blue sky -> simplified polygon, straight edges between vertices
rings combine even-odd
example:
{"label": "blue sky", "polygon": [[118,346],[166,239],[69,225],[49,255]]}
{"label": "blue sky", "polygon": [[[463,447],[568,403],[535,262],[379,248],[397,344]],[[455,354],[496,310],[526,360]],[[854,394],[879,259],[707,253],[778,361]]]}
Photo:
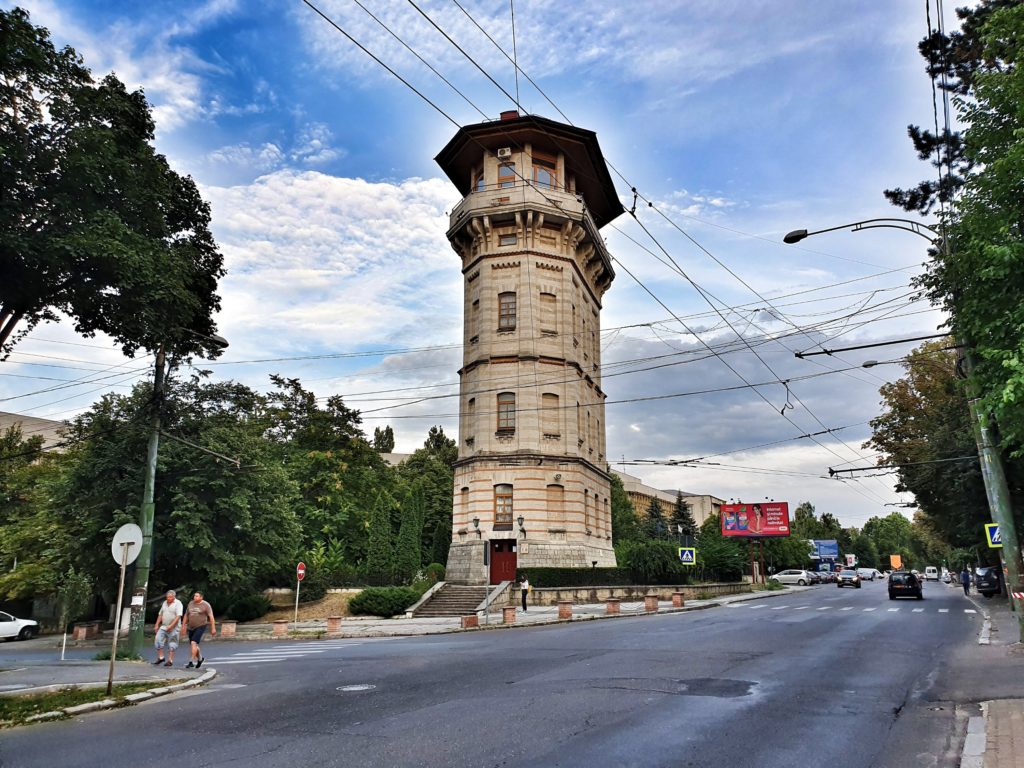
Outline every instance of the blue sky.
{"label": "blue sky", "polygon": [[[780,244],[786,230],[899,214],[881,197],[883,188],[914,184],[930,172],[908,145],[906,125],[931,121],[931,91],[915,46],[926,30],[921,3],[719,0],[690,3],[522,0],[515,5],[518,64],[574,123],[596,131],[606,156],[629,182],[615,180],[627,209],[633,184],[673,221],[640,206],[637,216],[710,300],[644,250],[661,251],[627,215],[604,231],[620,269],[603,311],[609,455],[616,459],[703,457],[852,424],[836,435],[727,454],[716,468],[625,467],[658,486],[729,497],[808,500],[855,526],[899,499],[886,479],[845,483],[820,478],[830,466],[865,464],[866,421],[878,414],[878,386],[900,373],[897,365],[857,369],[864,359],[896,359],[909,345],[800,362],[792,351],[934,333],[942,317],[910,299],[909,282],[927,256],[925,240],[886,230],[820,236],[797,247]],[[446,214],[460,197],[432,160],[456,128],[298,0],[263,3],[223,0],[134,3],[66,0],[22,3],[59,43],[73,45],[98,76],[112,70],[131,87],[144,87],[158,123],[157,145],[178,171],[193,175],[213,209],[213,229],[227,262],[219,327],[233,346],[213,370],[263,389],[271,372],[300,377],[321,395],[339,393],[365,413],[367,431],[390,422],[402,451],[416,448],[434,422],[456,434],[455,399],[404,404],[394,398],[454,393],[461,337],[461,278],[456,257],[445,241]],[[352,0],[323,0],[318,7],[462,125],[492,117],[514,105],[405,0],[359,1],[465,94],[454,93]],[[88,406],[111,382],[123,389],[145,375],[146,360],[124,361],[104,339],[79,339],[66,323],[38,328],[0,368],[0,409],[63,419]],[[417,4],[510,93],[516,93],[512,66],[451,0]],[[501,46],[512,52],[508,2],[459,1]],[[857,370],[759,389],[768,403],[749,390],[640,402],[618,401],[795,377],[848,366]],[[725,355],[734,371],[715,358],[695,362],[691,351],[734,341],[736,330],[762,345]],[[554,107],[521,78],[523,110],[562,120]],[[119,377],[30,396],[57,380],[113,374]],[[642,372],[637,359],[674,354],[675,366]],[[700,338],[693,337],[626,274],[628,269]],[[328,359],[245,361],[327,355]]]}

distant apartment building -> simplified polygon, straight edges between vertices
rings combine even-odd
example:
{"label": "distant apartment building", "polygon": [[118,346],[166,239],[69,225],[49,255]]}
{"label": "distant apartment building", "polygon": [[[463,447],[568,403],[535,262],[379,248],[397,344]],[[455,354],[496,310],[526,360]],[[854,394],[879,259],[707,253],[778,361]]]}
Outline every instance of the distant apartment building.
{"label": "distant apartment building", "polygon": [[[620,471],[612,470],[620,479],[638,517],[643,518],[652,500],[656,500],[664,517],[668,519],[673,512],[679,491],[657,489],[647,485],[639,478]],[[700,526],[711,514],[719,514],[721,506],[726,501],[715,496],[682,491],[683,501],[688,504],[696,524]]]}
{"label": "distant apartment building", "polygon": [[23,440],[36,436],[43,437],[43,447],[51,447],[63,441],[63,430],[67,427],[66,422],[7,412],[0,411],[0,434],[6,433],[10,428],[15,427],[20,428]]}

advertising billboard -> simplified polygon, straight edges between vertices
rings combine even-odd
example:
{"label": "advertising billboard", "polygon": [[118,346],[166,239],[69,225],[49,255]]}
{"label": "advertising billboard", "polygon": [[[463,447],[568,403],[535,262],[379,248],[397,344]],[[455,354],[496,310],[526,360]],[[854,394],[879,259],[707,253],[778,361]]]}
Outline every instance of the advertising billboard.
{"label": "advertising billboard", "polygon": [[839,558],[839,546],[837,540],[814,540],[815,549],[818,558],[835,560]]}
{"label": "advertising billboard", "polygon": [[764,502],[749,504],[722,504],[721,509],[721,531],[723,536],[752,538],[765,537],[782,537],[790,535],[788,502]]}

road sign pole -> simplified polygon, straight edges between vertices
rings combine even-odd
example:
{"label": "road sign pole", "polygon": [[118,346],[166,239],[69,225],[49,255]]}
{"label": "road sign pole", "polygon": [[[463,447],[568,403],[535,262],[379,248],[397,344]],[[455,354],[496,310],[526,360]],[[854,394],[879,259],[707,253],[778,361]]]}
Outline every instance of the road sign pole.
{"label": "road sign pole", "polygon": [[298,612],[299,598],[301,586],[301,579],[297,579],[296,594],[295,607],[294,618],[294,622],[297,623],[298,619]]}
{"label": "road sign pole", "polygon": [[112,685],[117,648],[118,637],[120,630],[120,625],[125,575],[129,549],[132,545],[131,541],[121,543],[122,553],[120,568],[120,574],[117,603],[111,653],[106,691],[107,695],[112,694]]}

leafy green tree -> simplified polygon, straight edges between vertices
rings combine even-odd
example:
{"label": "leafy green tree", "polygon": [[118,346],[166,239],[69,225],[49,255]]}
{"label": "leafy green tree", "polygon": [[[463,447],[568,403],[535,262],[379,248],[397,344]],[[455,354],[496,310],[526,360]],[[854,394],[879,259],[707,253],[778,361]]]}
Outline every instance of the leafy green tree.
{"label": "leafy green tree", "polygon": [[874,540],[866,534],[861,533],[855,537],[846,553],[853,554],[857,556],[858,567],[875,568],[888,567],[888,557],[880,558],[879,549]]}
{"label": "leafy green tree", "polygon": [[377,427],[374,429],[373,442],[373,446],[376,451],[383,453],[390,453],[394,451],[395,443],[395,438],[392,426],[388,425],[383,428]]}
{"label": "leafy green tree", "polygon": [[[432,427],[423,446],[415,451],[397,470],[399,479],[405,489],[415,488],[422,500],[423,517],[421,551],[425,555],[433,551],[433,534],[439,522],[445,522],[449,530],[453,507],[454,475],[452,464],[457,456],[457,447],[454,440],[446,437],[441,427]],[[393,524],[400,525],[401,521],[397,519]]]}
{"label": "leafy green tree", "polygon": [[619,476],[611,472],[610,477],[610,506],[611,510],[613,542],[616,546],[622,542],[633,541],[643,538],[636,512]]}
{"label": "leafy green tree", "polygon": [[71,565],[66,572],[60,578],[57,589],[58,617],[58,631],[63,633],[67,631],[69,624],[82,616],[88,608],[92,593],[92,584],[90,579],[83,574],[76,571]]}
{"label": "leafy green tree", "polygon": [[368,582],[372,585],[378,586],[390,584],[394,576],[395,564],[393,538],[391,522],[392,512],[395,505],[393,498],[385,491],[381,491],[378,495],[369,520],[369,531],[365,570]]}
{"label": "leafy green tree", "polygon": [[718,514],[711,514],[700,527],[697,542],[697,569],[699,578],[703,581],[734,581],[741,577],[748,561],[743,544],[724,537],[721,532],[721,521]]}
{"label": "leafy green tree", "polygon": [[447,565],[447,561],[452,538],[451,521],[451,517],[437,521],[432,536],[431,551],[431,562],[443,565]]}
{"label": "leafy green tree", "polygon": [[9,352],[21,337],[41,322],[69,315],[80,334],[108,333],[130,354],[141,347],[153,351],[167,343],[179,354],[214,352],[206,337],[215,332],[213,316],[220,306],[216,286],[225,269],[209,229],[210,211],[191,178],[179,176],[153,148],[154,122],[142,91],[129,92],[113,74],[96,83],[78,55],[71,48],[55,49],[46,30],[32,24],[26,11],[16,8],[0,12],[0,185],[0,275],[0,356]]}

